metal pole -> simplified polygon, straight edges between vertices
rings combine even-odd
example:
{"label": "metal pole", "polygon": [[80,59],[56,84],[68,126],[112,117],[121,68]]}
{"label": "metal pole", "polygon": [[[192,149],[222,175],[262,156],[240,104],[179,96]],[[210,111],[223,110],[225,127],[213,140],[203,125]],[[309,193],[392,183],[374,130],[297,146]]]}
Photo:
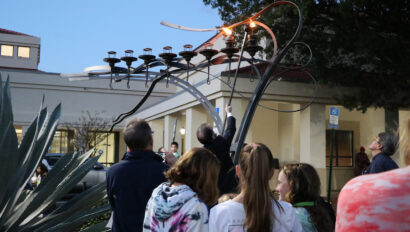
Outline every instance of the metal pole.
{"label": "metal pole", "polygon": [[328,202],[330,202],[331,192],[332,175],[333,159],[334,139],[335,141],[335,131],[333,128],[331,131],[331,135],[330,152],[329,170],[328,186],[328,190],[327,197]]}
{"label": "metal pole", "polygon": [[[241,53],[239,59],[237,68],[235,72],[235,75],[233,84],[229,100],[228,105],[229,107],[231,104],[231,100],[232,102],[233,95],[235,88],[236,83],[239,70],[243,55],[245,42],[247,37],[247,31],[245,31],[245,32],[241,48]],[[222,133],[221,134],[223,135],[226,123],[227,117],[226,113],[225,115],[224,122],[222,129]]]}

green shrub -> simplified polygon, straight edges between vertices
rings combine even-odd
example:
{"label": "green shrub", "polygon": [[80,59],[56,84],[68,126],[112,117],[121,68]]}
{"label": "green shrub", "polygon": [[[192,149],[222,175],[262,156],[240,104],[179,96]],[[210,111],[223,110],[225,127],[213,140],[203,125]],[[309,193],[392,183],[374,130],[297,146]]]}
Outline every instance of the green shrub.
{"label": "green shrub", "polygon": [[[25,186],[30,180],[36,168],[52,142],[59,121],[61,106],[57,106],[51,114],[47,114],[47,108],[40,107],[39,113],[28,128],[19,146],[13,123],[13,118],[10,94],[9,77],[4,86],[0,75],[0,133],[0,182],[2,186],[0,190],[0,231],[72,231],[91,219],[105,214],[110,211],[110,206],[106,204],[94,207],[106,197],[105,183],[94,186],[69,200],[64,204],[47,215],[43,215],[43,212],[51,207],[75,186],[97,162],[99,156],[88,159],[93,150],[84,154],[70,153],[63,156],[42,180],[40,184],[33,190],[25,190]],[[91,228],[86,231],[104,230],[104,221]]]}

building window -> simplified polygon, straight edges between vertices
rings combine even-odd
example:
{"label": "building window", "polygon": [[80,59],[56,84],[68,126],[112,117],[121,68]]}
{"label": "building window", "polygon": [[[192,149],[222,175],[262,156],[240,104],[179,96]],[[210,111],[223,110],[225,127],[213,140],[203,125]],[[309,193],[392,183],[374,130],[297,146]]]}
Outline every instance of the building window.
{"label": "building window", "polygon": [[15,129],[18,141],[18,144],[20,144],[22,139],[22,126],[17,126],[15,125],[14,127]]}
{"label": "building window", "polygon": [[98,161],[108,167],[119,161],[118,158],[118,133],[114,132],[110,133],[111,132],[92,132],[90,138],[91,136],[92,140],[91,145],[95,147],[97,152],[97,154],[101,154],[101,155]]}
{"label": "building window", "polygon": [[[333,167],[353,167],[353,131],[335,130],[335,140],[333,146]],[[330,160],[330,146],[332,135],[332,130],[326,130],[326,166],[329,166]]]}
{"label": "building window", "polygon": [[20,46],[18,48],[18,57],[25,58],[29,58],[30,56],[30,47],[26,47]]}
{"label": "building window", "polygon": [[46,153],[64,153],[73,152],[74,149],[70,141],[73,139],[74,132],[70,130],[57,130],[55,133],[52,143],[50,146],[49,151]]}
{"label": "building window", "polygon": [[13,46],[11,45],[3,45],[5,44],[1,45],[0,50],[1,57],[2,56],[13,56]]}

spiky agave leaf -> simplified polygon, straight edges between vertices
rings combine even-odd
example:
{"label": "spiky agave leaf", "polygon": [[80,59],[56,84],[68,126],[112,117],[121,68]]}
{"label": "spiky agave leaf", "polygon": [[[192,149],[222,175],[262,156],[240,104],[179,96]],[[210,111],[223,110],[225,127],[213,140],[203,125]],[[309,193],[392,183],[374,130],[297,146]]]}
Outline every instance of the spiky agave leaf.
{"label": "spiky agave leaf", "polygon": [[2,186],[0,190],[0,231],[44,231],[48,230],[71,231],[80,223],[109,211],[110,206],[106,205],[97,208],[89,209],[106,197],[105,183],[95,186],[75,197],[62,206],[40,220],[37,216],[58,200],[77,184],[96,163],[98,157],[88,159],[93,150],[82,155],[75,153],[68,154],[62,157],[34,191],[23,190],[51,143],[59,121],[61,108],[59,104],[49,116],[46,109],[41,105],[38,115],[27,129],[20,146],[17,142],[17,136],[13,124],[13,117],[11,103],[9,77],[4,86],[0,75],[0,123],[0,159],[4,161],[0,163],[0,182]]}

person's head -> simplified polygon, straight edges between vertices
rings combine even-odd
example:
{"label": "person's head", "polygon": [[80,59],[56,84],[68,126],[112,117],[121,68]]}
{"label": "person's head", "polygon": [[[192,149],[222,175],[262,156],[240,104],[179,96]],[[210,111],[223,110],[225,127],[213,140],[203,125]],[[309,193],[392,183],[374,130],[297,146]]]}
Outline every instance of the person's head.
{"label": "person's head", "polygon": [[260,143],[252,143],[244,147],[239,158],[239,165],[236,166],[236,171],[240,180],[241,194],[243,197],[243,203],[246,215],[246,218],[244,224],[248,229],[247,231],[270,231],[272,226],[274,216],[272,212],[272,200],[274,200],[269,184],[269,181],[272,177],[274,173],[274,160],[271,152],[268,147]]}
{"label": "person's head", "polygon": [[158,153],[166,153],[167,151],[164,147],[160,147],[158,150]]}
{"label": "person's head", "polygon": [[405,122],[401,125],[400,132],[400,136],[401,152],[404,158],[405,163],[406,165],[410,165],[410,117],[405,120]]}
{"label": "person's head", "polygon": [[178,151],[178,147],[179,147],[178,143],[174,141],[174,142],[171,143],[171,152],[175,153],[176,152]]}
{"label": "person's head", "polygon": [[[318,199],[320,199],[320,185],[321,185],[319,176],[313,166],[305,163],[286,164],[280,172],[278,178],[278,183],[276,190],[279,194],[279,199],[290,203],[297,207],[304,207],[309,213],[311,222],[313,223],[318,232],[326,231],[331,231],[334,226],[328,213]],[[311,202],[312,205],[299,206],[296,204],[302,202]]]}
{"label": "person's head", "polygon": [[199,198],[205,203],[210,206],[216,203],[219,195],[217,183],[220,167],[220,163],[216,156],[209,150],[202,148],[192,148],[179,159],[174,166],[165,173],[166,178],[172,183],[181,183],[190,187],[193,191],[197,193]]}
{"label": "person's head", "polygon": [[218,204],[222,203],[235,198],[238,194],[236,193],[228,193],[224,194],[218,198]]}
{"label": "person's head", "polygon": [[207,123],[204,123],[200,125],[200,126],[197,130],[197,138],[200,143],[204,145],[208,145],[212,143],[216,136],[214,132],[212,127]]}
{"label": "person's head", "polygon": [[363,153],[365,152],[365,148],[363,147],[364,146],[360,147],[360,152]]}
{"label": "person's head", "polygon": [[280,172],[278,178],[278,182],[276,190],[279,194],[279,199],[294,204],[299,202],[310,201],[315,201],[320,195],[320,187],[321,185],[319,176],[315,169],[311,165],[304,163],[294,163],[285,165]]}
{"label": "person's head", "polygon": [[151,129],[149,125],[145,120],[137,118],[135,118],[126,123],[123,133],[124,141],[131,151],[140,150],[152,150],[153,141],[152,138],[152,133]]}
{"label": "person's head", "polygon": [[369,149],[371,150],[373,155],[375,155],[381,152],[385,153],[385,154],[390,156],[394,154],[396,150],[398,144],[397,137],[392,134],[385,132],[381,133],[379,133],[378,136],[373,139],[371,144],[369,145]]}
{"label": "person's head", "polygon": [[46,166],[42,163],[40,163],[36,170],[36,173],[40,175],[45,176],[48,172],[48,170]]}

